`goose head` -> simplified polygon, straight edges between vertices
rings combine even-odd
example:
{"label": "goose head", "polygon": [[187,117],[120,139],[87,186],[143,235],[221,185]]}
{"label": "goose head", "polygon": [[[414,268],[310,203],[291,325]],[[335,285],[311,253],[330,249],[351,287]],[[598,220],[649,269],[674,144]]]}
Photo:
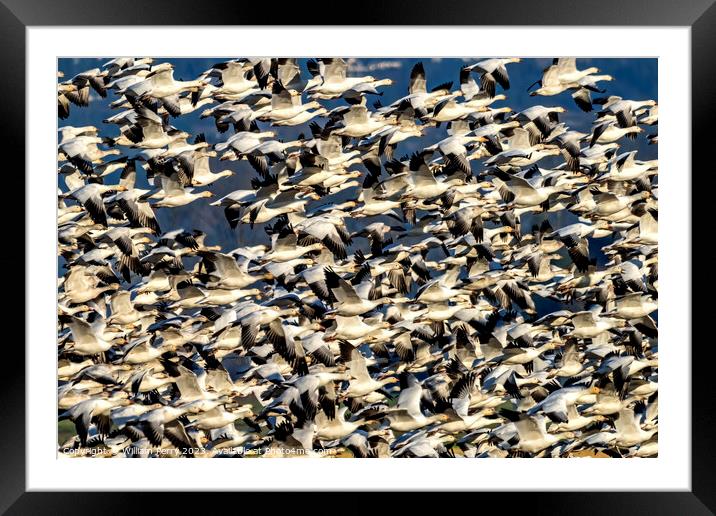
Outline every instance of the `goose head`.
{"label": "goose head", "polygon": [[484,417],[489,417],[497,415],[498,413],[496,409],[492,407],[487,407],[489,408],[486,408],[481,411],[481,415]]}
{"label": "goose head", "polygon": [[447,414],[441,413],[437,414],[435,414],[427,418],[429,422],[429,424],[436,423],[443,423],[447,422],[451,419],[450,418]]}
{"label": "goose head", "polygon": [[396,384],[400,382],[399,377],[395,376],[395,372],[389,372],[379,377],[378,376],[378,381],[381,385],[385,386],[391,384]]}
{"label": "goose head", "polygon": [[174,68],[173,64],[172,64],[168,62],[164,62],[152,67],[152,72],[156,74],[156,73],[169,70],[173,70]]}
{"label": "goose head", "polygon": [[237,419],[241,417],[249,416],[253,416],[253,405],[249,403],[242,404],[238,404],[238,402],[232,400],[225,403],[225,408],[230,411]]}
{"label": "goose head", "polygon": [[122,390],[118,390],[111,393],[107,399],[107,401],[116,407],[123,406],[127,406],[133,403],[129,398],[128,393]]}
{"label": "goose head", "polygon": [[377,81],[374,81],[374,86],[378,87],[379,86],[389,86],[393,84],[395,82],[391,79],[387,78],[386,79],[382,79]]}
{"label": "goose head", "polygon": [[555,435],[555,436],[557,440],[566,440],[573,439],[577,436],[576,435],[575,433],[571,431],[566,431],[568,432],[562,432],[558,434]]}
{"label": "goose head", "polygon": [[[544,156],[556,156],[561,154],[561,150],[559,148],[552,146],[543,146],[541,150],[540,148],[537,152],[541,153]],[[566,188],[568,188],[568,186],[567,186],[562,185]]]}

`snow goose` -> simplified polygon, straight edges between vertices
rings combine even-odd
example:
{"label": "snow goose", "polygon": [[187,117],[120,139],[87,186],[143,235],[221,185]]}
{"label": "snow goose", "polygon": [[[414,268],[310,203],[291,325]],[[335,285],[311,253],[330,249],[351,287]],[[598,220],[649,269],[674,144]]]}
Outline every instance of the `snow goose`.
{"label": "snow goose", "polygon": [[90,398],[75,405],[59,416],[59,420],[69,419],[74,423],[79,437],[81,446],[86,446],[89,434],[92,424],[96,425],[97,433],[101,435],[109,435],[111,423],[109,418],[111,409],[120,406],[128,406],[130,402],[122,391],[113,393],[110,397],[104,398]]}
{"label": "snow goose", "polygon": [[234,60],[215,64],[212,68],[204,73],[208,77],[216,77],[219,79],[217,88],[214,92],[214,95],[221,96],[227,96],[239,94],[248,94],[246,92],[259,91],[259,84],[253,77],[252,66],[250,62],[246,60]]}
{"label": "snow goose", "polygon": [[316,433],[316,438],[322,440],[327,440],[331,441],[344,438],[352,434],[362,426],[364,425],[366,420],[362,418],[352,419],[347,420],[345,416],[350,407],[344,406],[335,410],[335,415],[329,418],[323,411],[318,414],[315,420],[317,426]]}
{"label": "snow goose", "polygon": [[635,111],[639,110],[643,108],[655,106],[656,102],[652,100],[639,101],[625,100],[617,96],[610,96],[604,104],[602,111],[599,112],[598,116],[612,115],[615,116],[618,124],[621,128],[631,127],[636,125],[636,120]]}
{"label": "snow goose", "polygon": [[237,260],[233,256],[213,251],[201,251],[202,265],[204,269],[209,276],[207,286],[211,287],[238,288],[244,288],[260,280],[261,276],[253,276],[248,271],[248,261],[244,260]]}
{"label": "snow goose", "polygon": [[72,267],[63,284],[64,292],[64,298],[72,303],[84,303],[94,299],[105,292],[118,289],[117,279],[111,271],[105,272],[101,269],[97,267],[86,267],[77,265]]}
{"label": "snow goose", "polygon": [[[339,315],[348,317],[361,315],[374,309],[382,304],[391,300],[391,298],[383,298],[372,300],[361,297],[353,286],[335,273],[330,267],[324,269],[327,289],[335,296],[337,301],[335,311]],[[372,287],[372,284],[368,282],[366,288]]]}
{"label": "snow goose", "polygon": [[428,166],[419,156],[416,155],[411,158],[411,163],[407,178],[410,186],[405,191],[403,197],[406,198],[429,199],[435,198],[441,196],[451,188],[451,185],[445,182],[438,181]]}
{"label": "snow goose", "polygon": [[481,90],[473,78],[469,67],[463,67],[460,71],[460,92],[464,98],[466,103],[475,108],[478,109],[489,106],[496,101],[507,99],[505,95],[497,95],[491,96],[486,92]]}
{"label": "snow goose", "polygon": [[[293,189],[289,189],[282,192],[267,201],[258,203],[249,207],[241,218],[241,222],[253,224],[267,222],[282,215],[290,213],[301,213],[305,211],[305,205],[312,200],[318,200],[318,195],[312,192],[304,196]],[[318,250],[318,247],[313,248]]]}
{"label": "snow goose", "polygon": [[618,124],[615,118],[605,118],[601,121],[599,121],[593,126],[590,147],[592,147],[597,143],[602,144],[615,142],[624,137],[635,138],[637,134],[644,130],[637,126],[632,126],[621,128]]}
{"label": "snow goose", "polygon": [[457,206],[443,217],[447,222],[449,230],[454,237],[462,236],[470,232],[478,243],[483,242],[484,236],[483,215],[486,211],[480,206],[468,204],[463,206]]}
{"label": "snow goose", "polygon": [[466,145],[474,143],[487,141],[485,137],[479,136],[475,136],[454,134],[432,146],[426,148],[425,151],[431,151],[438,150],[444,156],[446,164],[454,167],[467,174],[471,174],[471,170],[467,155]]}
{"label": "snow goose", "polygon": [[571,84],[576,90],[571,94],[576,104],[582,111],[587,112],[592,111],[594,102],[592,99],[590,92],[596,92],[603,93],[607,90],[601,89],[596,85],[599,81],[612,81],[613,77],[609,75],[589,75],[577,81],[576,84]]}
{"label": "snow goose", "polygon": [[636,319],[647,316],[658,309],[658,303],[649,295],[644,294],[640,292],[634,292],[626,295],[617,299],[614,314],[619,317],[626,319]]}
{"label": "snow goose", "polygon": [[154,61],[154,59],[149,57],[142,58],[126,57],[118,57],[104,63],[101,67],[106,70],[109,77],[114,77],[121,73],[121,72],[134,71],[147,67],[148,68]]}
{"label": "snow goose", "polygon": [[117,343],[123,341],[122,334],[114,329],[108,329],[106,321],[100,317],[96,321],[91,324],[85,320],[72,316],[63,316],[72,334],[72,342],[69,348],[73,353],[81,355],[96,355],[105,352]]}
{"label": "snow goose", "polygon": [[116,143],[124,145],[134,146],[146,149],[159,149],[171,144],[178,140],[184,140],[189,136],[188,134],[165,125],[165,121],[158,115],[152,111],[144,107],[139,107],[134,110],[137,114],[133,125],[125,127],[123,131],[123,138],[116,139]]}
{"label": "snow goose", "polygon": [[653,161],[640,161],[636,160],[637,151],[631,151],[617,156],[612,162],[608,172],[599,177],[603,180],[618,181],[632,181],[653,172],[656,163]]}
{"label": "snow goose", "polygon": [[564,107],[559,106],[547,107],[539,105],[535,105],[527,108],[513,115],[512,119],[516,120],[521,123],[523,128],[529,132],[530,140],[531,143],[536,143],[549,136],[555,126],[559,121],[558,114],[566,111]]}
{"label": "snow goose", "polygon": [[96,183],[90,183],[68,193],[68,195],[80,202],[95,223],[107,226],[107,214],[106,209],[102,195],[109,192],[124,191],[127,189],[124,185],[107,185]]}
{"label": "snow goose", "polygon": [[309,92],[313,97],[324,99],[329,99],[337,97],[359,84],[364,83],[372,83],[376,82],[375,78],[371,76],[355,77],[347,77],[348,64],[344,59],[338,58],[323,58],[315,61],[309,60],[308,65],[308,69],[316,81],[306,87],[304,91]]}
{"label": "snow goose", "polygon": [[259,60],[254,62],[253,70],[260,88],[265,88],[271,84],[271,81],[278,82],[287,88],[300,92],[304,91],[307,87],[320,83],[320,78],[316,79],[315,77],[310,80],[305,80],[301,75],[301,71],[299,63],[296,58],[273,58],[269,60]]}
{"label": "snow goose", "polygon": [[89,105],[89,90],[90,86],[101,98],[106,98],[106,87],[107,71],[101,71],[98,67],[87,71],[80,72],[71,79],[61,84],[64,95],[73,103],[79,106],[85,106]]}
{"label": "snow goose", "polygon": [[317,452],[313,451],[313,443],[315,436],[316,429],[315,418],[315,410],[307,410],[295,403],[292,406],[292,413],[297,416],[295,424],[289,419],[283,419],[275,425],[273,433],[273,440],[265,451],[265,455],[271,457],[283,457],[320,456]]}
{"label": "snow goose", "polygon": [[[76,138],[81,137],[79,136],[97,137],[99,130],[94,126],[83,126],[79,127],[69,126],[58,127],[58,131],[60,134],[60,145],[70,142]],[[92,141],[88,139],[86,140],[80,140],[82,141]]]}
{"label": "snow goose", "polygon": [[[443,92],[448,91],[452,83],[448,83],[440,84],[432,88],[430,92],[427,91],[427,84],[424,66],[422,62],[418,62],[412,67],[409,79],[409,85],[408,90],[410,95],[425,95],[429,98],[435,98],[440,96]],[[428,102],[427,107],[432,107]]]}
{"label": "snow goose", "polygon": [[321,104],[315,101],[304,104],[301,101],[301,93],[294,90],[288,90],[280,82],[274,82],[272,89],[271,106],[271,110],[264,116],[274,122],[279,122],[291,119],[310,109],[316,109],[323,108]]}
{"label": "snow goose", "polygon": [[136,161],[133,159],[128,159],[120,178],[120,185],[124,186],[126,190],[117,192],[114,198],[119,208],[129,222],[130,226],[134,228],[146,228],[157,234],[161,232],[161,228],[151,207],[143,198],[144,195],[149,193],[149,190],[143,190],[135,188],[136,180]]}
{"label": "snow goose", "polygon": [[120,151],[116,149],[103,150],[98,147],[98,144],[107,142],[104,138],[93,136],[77,136],[65,141],[59,145],[59,153],[58,158],[60,161],[67,160],[83,172],[90,174],[94,173],[93,165],[100,162],[105,157],[111,155],[119,155]]}
{"label": "snow goose", "polygon": [[226,456],[226,450],[238,449],[255,437],[255,433],[238,430],[234,424],[230,424],[218,429],[213,429],[209,431],[209,441],[206,446],[207,450],[214,456]]}
{"label": "snow goose", "polygon": [[466,117],[471,114],[484,109],[483,107],[477,107],[469,103],[458,103],[453,96],[438,102],[434,108],[430,116],[431,120],[439,123],[442,122],[447,122]]}
{"label": "snow goose", "polygon": [[172,207],[184,206],[202,198],[208,198],[213,197],[213,193],[208,190],[196,193],[193,188],[185,188],[174,178],[163,176],[158,176],[158,182],[161,186],[160,191],[151,197],[158,196],[159,200],[155,201],[152,205],[157,208],[162,207]]}
{"label": "snow goose", "polygon": [[[123,388],[124,391],[131,391],[134,396],[139,396],[159,389],[174,382],[172,378],[162,371],[158,373],[153,365],[146,368],[140,369],[128,378]],[[113,420],[115,420],[115,414],[113,414]]]}
{"label": "snow goose", "polygon": [[272,236],[272,249],[264,255],[262,259],[265,262],[285,262],[299,258],[312,251],[318,250],[322,248],[324,244],[318,243],[311,243],[307,245],[298,245],[298,236],[292,230],[292,228],[286,228],[285,230]]}
{"label": "snow goose", "polygon": [[200,79],[189,81],[178,81],[173,78],[174,66],[169,63],[162,63],[153,68],[143,81],[128,86],[122,93],[134,97],[139,98],[143,96],[156,98],[160,100],[167,111],[174,116],[179,116],[181,111],[178,105],[178,94],[187,91],[199,91],[206,83],[205,79]]}
{"label": "snow goose", "polygon": [[615,442],[618,446],[625,447],[630,447],[638,445],[652,438],[657,433],[658,429],[642,430],[639,420],[633,409],[627,408],[620,410],[618,416],[614,422],[616,433],[615,438]]}
{"label": "snow goose", "polygon": [[399,112],[396,119],[396,125],[391,126],[387,126],[374,133],[373,137],[380,139],[378,151],[379,155],[385,154],[389,159],[392,158],[393,153],[397,144],[410,138],[423,136],[424,130],[424,126],[416,124],[415,118],[415,112],[412,107],[408,106]]}
{"label": "snow goose", "polygon": [[[369,217],[381,215],[388,215],[392,214],[400,221],[400,217],[392,210],[402,206],[401,202],[396,199],[392,199],[382,194],[380,185],[376,185],[378,188],[364,187],[358,197],[362,203],[350,212],[352,216],[357,218],[364,217]],[[407,177],[404,174],[403,178]]]}
{"label": "snow goose", "polygon": [[190,428],[196,428],[202,430],[216,430],[227,426],[242,418],[254,415],[250,404],[245,404],[228,412],[223,406],[218,406],[209,410],[200,413],[185,427]]}
{"label": "snow goose", "polygon": [[211,184],[222,178],[233,175],[233,171],[228,169],[217,172],[212,172],[210,165],[210,158],[216,156],[215,152],[195,151],[185,151],[178,155],[179,161],[187,176],[191,178],[191,184],[194,186],[206,186]]}
{"label": "snow goose", "polygon": [[568,431],[575,432],[586,428],[592,425],[602,423],[607,420],[606,416],[598,415],[584,415],[578,412],[577,407],[573,404],[568,404],[566,413],[567,421],[554,424],[550,426],[550,430],[554,432],[563,432]]}
{"label": "snow goose", "polygon": [[539,88],[530,92],[530,96],[551,96],[559,94],[569,88],[561,81],[559,75],[560,70],[556,64],[553,64],[544,69],[541,79],[532,84],[527,90],[531,89],[534,85],[538,84]]}
{"label": "snow goose", "polygon": [[589,75],[595,74],[599,72],[599,69],[595,67],[590,67],[583,70],[578,70],[576,66],[576,58],[571,57],[563,57],[559,58],[555,58],[553,64],[557,66],[558,77],[561,82],[566,83],[572,83],[580,80]]}
{"label": "snow goose", "polygon": [[[631,355],[621,355],[614,352],[609,352],[603,359],[596,373],[602,375],[612,374],[613,381],[615,390],[623,400],[630,391],[630,385],[632,376],[641,371],[652,367],[656,367],[658,363],[655,358],[647,359],[641,359]],[[641,350],[637,348],[636,352],[641,354]]]}
{"label": "snow goose", "polygon": [[509,411],[500,411],[500,413],[514,419],[514,429],[519,438],[518,442],[511,448],[533,454],[538,454],[547,448],[551,447],[560,442],[569,439],[573,439],[575,436],[574,432],[562,432],[553,434],[548,432],[546,426],[546,420],[544,416],[528,416],[516,413],[508,415]]}
{"label": "snow goose", "polygon": [[534,184],[524,179],[517,176],[511,176],[507,183],[496,177],[493,179],[493,183],[503,201],[519,208],[527,208],[541,205],[549,200],[551,196],[558,194],[570,188],[568,183],[560,185],[544,185]]}
{"label": "snow goose", "polygon": [[532,144],[530,140],[531,136],[529,131],[519,127],[512,130],[510,136],[507,140],[504,146],[493,140],[489,144],[496,145],[494,150],[495,154],[485,161],[485,165],[494,165],[498,167],[526,167],[536,163],[545,157],[558,155],[562,152],[556,145],[539,143]]}
{"label": "snow goose", "polygon": [[552,260],[559,259],[562,257],[558,254],[543,254],[538,251],[530,255],[527,260],[527,266],[530,276],[527,281],[538,283],[542,283],[547,282],[558,276],[563,276],[561,268],[552,267]]}
{"label": "snow goose", "polygon": [[220,152],[229,151],[222,155],[220,159],[225,160],[229,159],[232,160],[238,159],[254,150],[264,139],[274,137],[275,133],[271,131],[256,132],[252,131],[242,131],[232,135],[227,141],[215,145],[215,149]]}
{"label": "snow goose", "polygon": [[[591,386],[583,384],[559,386],[545,398],[527,411],[527,415],[535,415],[542,412],[554,422],[565,423],[569,422],[569,407],[582,403],[591,399],[590,395],[594,395],[599,393],[599,388],[595,386]],[[572,431],[572,428],[567,429]]]}
{"label": "snow goose", "polygon": [[394,408],[389,409],[384,413],[389,423],[390,428],[396,431],[403,432],[410,432],[437,423],[448,421],[448,416],[442,413],[434,414],[427,416],[423,414],[420,406],[420,402],[423,392],[423,388],[419,381],[411,374],[404,374],[401,378],[401,388],[397,404]]}
{"label": "snow goose", "polygon": [[259,296],[263,291],[256,288],[245,289],[235,288],[230,289],[218,288],[205,290],[205,296],[201,301],[202,305],[218,306],[225,305],[230,305],[239,300],[249,297]]}
{"label": "snow goose", "polygon": [[381,129],[388,124],[388,122],[373,115],[362,102],[361,104],[351,106],[343,116],[343,127],[333,130],[334,134],[355,137],[365,137]]}
{"label": "snow goose", "polygon": [[621,409],[625,407],[625,402],[622,400],[613,383],[606,380],[607,383],[600,387],[600,391],[596,396],[595,402],[583,409],[582,413],[588,415],[610,415],[618,413]]}
{"label": "snow goose", "polygon": [[203,111],[200,116],[201,120],[210,116],[214,118],[216,130],[220,133],[225,133],[229,128],[231,124],[236,132],[242,132],[250,130],[255,121],[270,111],[271,107],[270,100],[261,97],[263,104],[256,103],[253,107],[247,103],[234,101],[228,101]]}
{"label": "snow goose", "polygon": [[581,338],[593,338],[606,331],[616,328],[624,326],[623,320],[616,318],[604,317],[591,311],[576,312],[570,319],[574,329],[568,334],[574,337]]}
{"label": "snow goose", "polygon": [[405,457],[428,458],[455,457],[454,452],[445,445],[454,442],[454,437],[442,435],[439,430],[431,429],[427,431],[421,431],[403,436],[395,441],[395,450],[390,457]]}
{"label": "snow goose", "polygon": [[134,308],[131,298],[130,292],[126,291],[120,291],[112,295],[111,300],[111,315],[108,319],[108,324],[116,323],[123,325],[130,325],[138,321],[143,316],[140,312]]}
{"label": "snow goose", "polygon": [[492,425],[497,424],[498,420],[492,417],[497,412],[491,407],[487,407],[470,414],[469,410],[471,402],[472,394],[477,378],[476,372],[471,371],[459,377],[457,381],[451,386],[448,402],[450,407],[447,412],[449,416],[450,420],[440,425],[440,431],[451,434],[474,430]]}
{"label": "snow goose", "polygon": [[81,371],[96,364],[89,358],[83,358],[77,355],[68,354],[66,357],[58,359],[58,378],[63,379],[70,379],[76,375]]}
{"label": "snow goose", "polygon": [[385,115],[403,111],[409,106],[418,118],[422,118],[428,115],[429,111],[440,101],[451,96],[449,88],[451,87],[452,82],[437,85],[428,92],[423,63],[418,61],[411,70],[408,89],[409,94],[396,100],[388,106],[384,107],[378,107],[378,112]]}
{"label": "snow goose", "polygon": [[358,340],[368,337],[372,334],[378,333],[383,329],[390,328],[391,325],[387,322],[367,319],[365,321],[359,316],[352,316],[348,317],[336,315],[334,321],[326,333],[326,340],[335,340],[344,339],[350,341]]}
{"label": "snow goose", "polygon": [[328,112],[325,108],[321,107],[313,111],[310,111],[307,109],[300,112],[294,116],[290,118],[284,119],[278,121],[274,121],[273,124],[277,126],[296,126],[304,124],[316,117],[324,116]]}
{"label": "snow goose", "polygon": [[488,93],[493,98],[496,93],[496,84],[500,84],[503,89],[508,90],[510,87],[509,76],[506,67],[507,64],[520,62],[521,58],[494,58],[483,60],[467,67],[471,71],[481,74],[480,79],[482,89]]}
{"label": "snow goose", "polygon": [[458,299],[455,304],[451,304],[448,302],[442,302],[430,303],[426,312],[417,321],[429,321],[434,323],[438,323],[449,320],[459,312],[470,306],[467,302]]}
{"label": "snow goose", "polygon": [[586,223],[581,221],[576,223],[565,226],[549,234],[549,237],[554,238],[558,238],[568,244],[570,240],[573,240],[587,237],[593,235],[597,238],[602,238],[612,233],[609,229],[610,224],[602,219],[599,219],[593,223]]}
{"label": "snow goose", "polygon": [[658,105],[654,105],[649,107],[639,109],[635,111],[635,115],[642,117],[638,119],[638,123],[648,125],[653,125],[658,123]]}
{"label": "snow goose", "polygon": [[443,276],[427,282],[417,291],[415,300],[424,303],[439,303],[454,299],[459,295],[463,295],[469,293],[461,289],[454,288],[457,283],[457,275],[460,273],[457,267],[450,270]]}
{"label": "snow goose", "polygon": [[111,76],[110,80],[106,83],[106,88],[117,92],[121,92],[119,99],[111,103],[109,107],[115,107],[129,103],[123,93],[131,85],[142,82],[151,72],[149,64],[142,64],[135,67],[129,67]]}
{"label": "snow goose", "polygon": [[617,193],[597,191],[592,191],[594,203],[594,207],[588,212],[600,217],[605,217],[616,214],[629,207],[634,203],[649,196],[649,192],[637,192],[632,195],[627,195],[621,196]]}
{"label": "snow goose", "polygon": [[491,361],[511,365],[519,364],[525,366],[527,371],[532,371],[533,361],[541,355],[544,351],[555,349],[557,344],[551,339],[545,339],[540,345],[539,341],[533,342],[532,335],[526,334],[520,338],[516,338],[503,348],[501,354],[496,355]]}
{"label": "snow goose", "polygon": [[196,447],[196,443],[191,440],[186,433],[184,426],[178,419],[188,412],[189,408],[185,406],[173,407],[175,406],[160,406],[142,414],[133,421],[126,425],[128,431],[137,431],[141,435],[146,436],[150,445],[157,446],[162,446],[162,443],[165,438],[174,444],[185,447],[190,448]]}

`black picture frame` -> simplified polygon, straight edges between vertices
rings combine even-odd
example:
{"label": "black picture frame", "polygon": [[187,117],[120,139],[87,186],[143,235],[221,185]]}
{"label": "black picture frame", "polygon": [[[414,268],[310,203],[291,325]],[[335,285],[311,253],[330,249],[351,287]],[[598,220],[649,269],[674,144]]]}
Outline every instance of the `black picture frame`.
{"label": "black picture frame", "polygon": [[[691,26],[692,134],[693,167],[708,163],[716,93],[716,9],[715,0],[672,2],[665,0],[559,0],[496,2],[487,3],[459,0],[445,4],[427,0],[384,2],[367,1],[343,6],[343,17],[333,1],[328,8],[316,3],[273,8],[269,18],[264,3],[127,0],[103,3],[87,0],[0,0],[0,47],[4,76],[0,81],[0,97],[3,105],[2,142],[6,155],[17,160],[15,167],[5,162],[6,202],[11,200],[22,206],[32,185],[20,171],[25,170],[24,153],[32,147],[25,139],[25,118],[26,26],[51,25],[246,25],[259,24],[284,25],[341,25],[348,21],[354,25],[530,25]],[[716,450],[710,442],[714,435],[714,386],[709,369],[713,363],[699,358],[697,346],[692,347],[692,419],[691,492],[559,492],[511,494],[507,505],[542,514],[712,514],[716,512]],[[26,492],[25,484],[27,443],[25,436],[25,356],[18,343],[24,340],[24,326],[14,325],[15,336],[5,332],[5,358],[12,362],[3,364],[1,394],[3,423],[0,427],[0,469],[4,470],[0,484],[0,511],[10,514],[61,514],[149,512],[150,493],[108,493]],[[0,253],[3,268],[16,272],[4,277],[5,291],[15,295],[4,299],[5,317],[15,317],[26,275],[32,273],[24,265],[25,230],[15,219],[8,229],[13,252]],[[176,494],[161,497],[162,512],[206,510],[206,495]],[[410,499],[421,503],[422,511],[450,509],[449,495],[415,494]],[[310,493],[292,495],[281,502],[282,510],[315,507],[325,496],[309,498]],[[692,216],[692,235],[709,234],[705,226],[707,218],[690,215],[691,207],[683,206],[685,217]],[[692,322],[703,320],[708,305],[691,298]],[[670,343],[688,348],[691,330],[685,326],[683,342]],[[466,508],[475,503],[484,504],[485,496],[463,500]],[[403,502],[396,497],[387,497],[385,509]],[[710,166],[698,180],[712,183]],[[32,324],[32,310],[25,312],[25,324]],[[629,44],[625,42],[624,53],[629,54]],[[708,339],[699,345],[712,346]],[[686,175],[689,171],[670,171]]]}

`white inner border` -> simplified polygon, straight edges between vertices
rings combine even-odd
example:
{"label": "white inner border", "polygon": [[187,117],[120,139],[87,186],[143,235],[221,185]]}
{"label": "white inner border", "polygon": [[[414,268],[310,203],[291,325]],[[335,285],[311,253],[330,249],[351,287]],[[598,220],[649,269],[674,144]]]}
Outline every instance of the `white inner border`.
{"label": "white inner border", "polygon": [[[690,193],[691,169],[690,28],[550,28],[546,27],[348,28],[218,28],[126,28],[27,27],[27,176],[26,204],[28,269],[26,373],[27,403],[27,490],[187,490],[325,489],[604,490],[689,490],[691,485],[690,370],[691,340],[690,315]],[[265,460],[82,460],[56,458],[56,197],[54,173],[56,166],[56,58],[66,56],[361,56],[442,57],[465,56],[623,56],[626,48],[632,56],[659,57],[659,136],[661,233],[660,316],[660,412],[659,457],[655,459],[602,460],[584,459],[382,460],[325,460],[304,458],[277,463]]]}

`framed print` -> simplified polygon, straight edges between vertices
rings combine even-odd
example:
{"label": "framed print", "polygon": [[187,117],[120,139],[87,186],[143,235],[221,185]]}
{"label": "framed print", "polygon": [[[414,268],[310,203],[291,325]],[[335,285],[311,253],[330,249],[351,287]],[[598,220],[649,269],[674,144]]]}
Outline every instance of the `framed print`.
{"label": "framed print", "polygon": [[[280,9],[265,26],[265,9],[184,3],[101,6],[69,1],[44,5],[5,1],[2,10],[8,155],[23,156],[24,181],[18,172],[6,174],[13,198],[24,192],[26,224],[10,209],[7,224],[19,233],[6,250],[9,283],[25,271],[25,353],[8,341],[2,446],[7,480],[0,503],[9,513],[88,512],[101,503],[120,513],[139,491],[165,491],[161,504],[201,510],[201,497],[173,497],[184,491],[510,491],[547,513],[597,513],[605,499],[614,512],[713,512],[709,362],[692,344],[692,324],[709,304],[691,301],[691,237],[700,218],[691,216],[692,161],[708,148],[713,69],[710,34],[716,11],[708,0],[679,8],[666,3],[521,3],[508,10],[451,3],[449,10],[420,1],[409,9],[363,5],[349,23],[313,5],[290,17]],[[8,286],[8,328],[20,328],[12,317],[17,289]]]}

